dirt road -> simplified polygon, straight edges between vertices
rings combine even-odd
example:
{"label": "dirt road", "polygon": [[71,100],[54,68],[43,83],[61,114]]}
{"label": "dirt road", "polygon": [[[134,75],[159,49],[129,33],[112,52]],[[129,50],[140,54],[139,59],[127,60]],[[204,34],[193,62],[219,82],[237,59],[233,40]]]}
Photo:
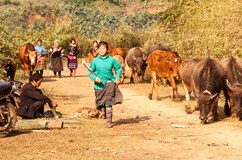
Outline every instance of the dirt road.
{"label": "dirt road", "polygon": [[[89,119],[81,118],[79,123],[65,123],[64,129],[42,130],[38,132],[30,127],[23,129],[16,127],[11,135],[0,138],[0,155],[1,159],[8,160],[12,159],[23,160],[35,159],[42,160],[62,160],[66,159],[71,160],[111,160],[115,159],[126,160],[148,160],[153,159],[176,160],[203,160],[207,159],[226,160],[231,159],[236,160],[240,160],[242,156],[242,146],[241,142],[242,136],[242,123],[236,119],[224,118],[222,104],[221,102],[219,108],[221,120],[215,123],[205,125],[201,125],[198,116],[198,111],[190,115],[185,114],[184,107],[185,103],[183,89],[179,85],[179,92],[181,96],[182,102],[171,102],[169,96],[172,90],[170,87],[159,86],[160,94],[166,98],[161,101],[152,100],[148,100],[149,84],[128,84],[129,71],[127,71],[127,77],[124,84],[120,85],[120,89],[124,96],[124,103],[113,107],[114,113],[113,121],[117,124],[111,129],[105,128],[105,121],[101,119]],[[57,101],[59,105],[58,110],[62,113],[64,118],[72,118],[78,107],[90,107],[94,108],[94,95],[93,84],[87,76],[87,71],[80,63],[77,73],[77,78],[70,77],[66,67],[61,78],[54,78],[50,71],[45,71],[44,75],[45,79],[41,86],[46,92],[50,92],[50,96]]]}

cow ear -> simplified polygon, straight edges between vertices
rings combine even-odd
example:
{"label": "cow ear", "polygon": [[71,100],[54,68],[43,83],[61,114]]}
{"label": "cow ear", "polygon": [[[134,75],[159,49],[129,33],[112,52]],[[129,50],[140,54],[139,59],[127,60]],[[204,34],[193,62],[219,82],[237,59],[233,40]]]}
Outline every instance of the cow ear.
{"label": "cow ear", "polygon": [[134,54],[132,57],[132,59],[136,61],[136,58]]}
{"label": "cow ear", "polygon": [[147,55],[145,54],[143,54],[143,60],[146,60],[147,59]]}

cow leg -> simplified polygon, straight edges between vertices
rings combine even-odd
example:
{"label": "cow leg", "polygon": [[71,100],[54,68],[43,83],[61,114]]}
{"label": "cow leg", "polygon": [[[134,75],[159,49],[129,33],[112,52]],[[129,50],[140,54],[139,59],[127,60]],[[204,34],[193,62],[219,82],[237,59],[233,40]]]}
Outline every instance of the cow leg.
{"label": "cow leg", "polygon": [[151,76],[151,84],[150,91],[148,97],[151,101],[152,99],[153,93],[154,83],[152,75],[152,73],[150,74]]}
{"label": "cow leg", "polygon": [[190,102],[191,90],[190,92],[184,83],[183,82],[183,86],[185,93],[186,103],[185,107],[185,111],[187,114],[191,114],[192,112],[192,110],[190,106]]}
{"label": "cow leg", "polygon": [[212,110],[213,115],[213,119],[214,121],[218,121],[219,120],[217,108],[218,108],[218,101],[217,101],[213,108],[213,112]]}
{"label": "cow leg", "polygon": [[134,71],[132,70],[131,72],[130,83],[134,83]]}
{"label": "cow leg", "polygon": [[[231,110],[228,103],[229,99],[230,99],[228,93],[227,95],[226,91],[224,91],[225,101],[224,108],[224,112],[226,116],[231,116]],[[231,104],[231,103],[230,102],[230,104]]]}
{"label": "cow leg", "polygon": [[152,80],[153,78],[153,87],[156,93],[157,97],[157,101],[160,101],[162,99],[159,95],[157,87],[157,77],[155,72],[152,73],[153,77]]}
{"label": "cow leg", "polygon": [[233,101],[230,99],[229,98],[230,102],[229,100],[230,104],[231,116],[231,118],[237,118],[237,110],[234,105]]}
{"label": "cow leg", "polygon": [[134,76],[134,81],[135,83],[139,83],[140,82],[138,74],[134,72],[133,78]]}
{"label": "cow leg", "polygon": [[168,79],[170,82],[172,86],[173,90],[172,97],[171,97],[173,101],[175,94],[176,92],[176,100],[174,101],[180,101],[180,99],[178,93],[178,89],[174,79],[172,76],[169,76]]}

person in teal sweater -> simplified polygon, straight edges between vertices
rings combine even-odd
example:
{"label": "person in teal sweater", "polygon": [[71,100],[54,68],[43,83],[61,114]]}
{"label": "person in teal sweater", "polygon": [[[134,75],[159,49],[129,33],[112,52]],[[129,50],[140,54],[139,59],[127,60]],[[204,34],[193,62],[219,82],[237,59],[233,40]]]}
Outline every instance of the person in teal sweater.
{"label": "person in teal sweater", "polygon": [[[123,98],[122,94],[117,86],[120,84],[120,77],[122,72],[122,68],[118,62],[112,57],[107,54],[108,47],[108,43],[104,41],[101,41],[98,46],[98,51],[99,55],[97,57],[92,60],[90,67],[92,71],[93,72],[89,72],[89,78],[94,81],[94,86],[96,101],[96,108],[100,110],[101,110],[103,115],[106,120],[106,127],[110,128],[113,126],[112,119],[112,105],[118,104],[122,103],[123,99]],[[113,69],[114,69],[116,73],[114,77],[114,74]]]}

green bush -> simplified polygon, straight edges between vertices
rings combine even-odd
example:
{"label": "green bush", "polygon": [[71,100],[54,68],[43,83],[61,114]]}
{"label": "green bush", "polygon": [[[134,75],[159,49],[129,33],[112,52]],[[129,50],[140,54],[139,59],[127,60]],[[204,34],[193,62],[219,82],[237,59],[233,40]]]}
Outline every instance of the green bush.
{"label": "green bush", "polygon": [[[144,1],[137,0],[131,1],[127,0],[119,1],[105,1],[95,0],[87,1],[79,0],[63,1],[59,0],[55,1],[44,0],[40,2],[35,1],[23,0],[16,1],[12,0],[2,0],[0,4],[1,13],[0,18],[1,22],[0,27],[0,52],[2,56],[12,56],[18,63],[18,51],[20,46],[28,42],[35,44],[36,40],[40,38],[43,39],[43,44],[47,50],[52,46],[55,39],[59,39],[62,43],[62,47],[66,48],[69,43],[69,39],[72,37],[76,38],[82,56],[86,56],[89,52],[92,45],[93,40],[106,40],[111,45],[115,47],[121,47],[127,50],[133,47],[138,46],[145,48],[147,50],[149,46],[155,43],[163,43],[179,53],[183,58],[206,57],[210,56],[220,58],[231,55],[236,56],[241,56],[242,41],[241,22],[240,18],[242,13],[240,0],[209,0],[205,1],[183,0],[174,0],[170,1],[164,0],[158,2],[154,0]],[[43,18],[34,20],[35,15],[41,16]],[[64,16],[69,17],[70,21],[65,22]],[[142,8],[140,12],[135,11]]]}

